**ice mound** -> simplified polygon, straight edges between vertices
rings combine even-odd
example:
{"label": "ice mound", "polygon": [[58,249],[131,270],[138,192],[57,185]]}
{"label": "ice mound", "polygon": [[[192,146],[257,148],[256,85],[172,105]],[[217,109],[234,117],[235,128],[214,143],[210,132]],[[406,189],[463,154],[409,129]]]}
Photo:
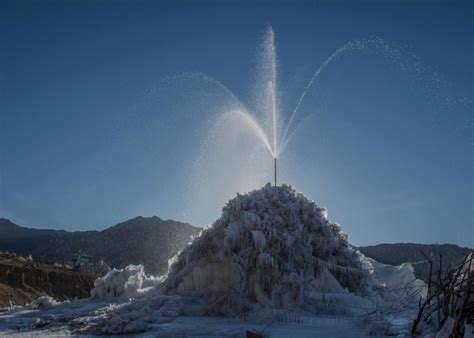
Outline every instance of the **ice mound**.
{"label": "ice mound", "polygon": [[94,287],[91,291],[91,297],[102,300],[107,300],[118,299],[127,300],[138,296],[146,292],[150,288],[160,283],[161,279],[151,276],[145,276],[143,265],[130,265],[122,269],[113,269],[110,271],[103,277],[98,278],[94,283]]}
{"label": "ice mound", "polygon": [[222,216],[207,228],[203,229],[197,238],[181,252],[171,260],[167,278],[162,287],[163,291],[169,294],[204,297],[208,302],[208,314],[238,314],[252,309],[258,304],[269,307],[282,308],[307,308],[322,294],[327,293],[344,295],[350,293],[362,296],[368,294],[367,271],[362,268],[363,256],[349,244],[347,235],[341,231],[340,225],[329,222],[327,215],[327,209],[319,207],[313,202],[287,185],[278,187],[267,184],[264,188],[237,197],[229,201],[223,209]]}
{"label": "ice mound", "polygon": [[49,296],[42,296],[32,301],[29,305],[30,308],[35,309],[42,309],[40,310],[48,309],[52,308],[56,306],[61,303]]}
{"label": "ice mound", "polygon": [[394,266],[378,262],[370,258],[366,258],[373,276],[377,282],[377,290],[384,300],[391,302],[402,299],[403,298],[412,303],[417,304],[420,297],[424,298],[427,294],[427,285],[421,280],[415,277],[413,266],[409,263],[404,263],[398,266]]}

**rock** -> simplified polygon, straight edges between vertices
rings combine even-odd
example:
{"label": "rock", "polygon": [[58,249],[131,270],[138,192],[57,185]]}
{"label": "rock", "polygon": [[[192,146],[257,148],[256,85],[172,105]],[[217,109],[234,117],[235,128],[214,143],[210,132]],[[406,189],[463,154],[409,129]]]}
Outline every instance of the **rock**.
{"label": "rock", "polygon": [[90,272],[75,270],[70,267],[63,265],[28,260],[10,253],[0,253],[0,308],[15,305],[25,305],[42,296],[49,296],[57,300],[63,300],[89,297],[94,281],[99,275]]}

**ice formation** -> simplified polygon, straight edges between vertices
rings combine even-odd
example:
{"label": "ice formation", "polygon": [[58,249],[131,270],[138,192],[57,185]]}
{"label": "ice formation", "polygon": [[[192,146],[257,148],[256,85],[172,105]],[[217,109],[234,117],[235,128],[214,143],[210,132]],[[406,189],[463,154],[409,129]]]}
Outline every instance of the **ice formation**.
{"label": "ice formation", "polygon": [[201,231],[200,235],[171,261],[167,278],[163,286],[164,293],[204,297],[208,302],[208,312],[212,314],[238,314],[252,309],[258,304],[269,307],[280,308],[311,308],[313,303],[326,293],[345,295],[349,293],[365,297],[369,292],[368,273],[362,267],[363,256],[348,243],[347,237],[338,224],[332,223],[327,219],[327,209],[319,207],[313,202],[287,185],[275,186],[267,184],[264,188],[240,195],[229,201],[223,209],[222,216],[211,225]]}
{"label": "ice formation", "polygon": [[398,266],[394,266],[378,262],[373,259],[365,257],[368,268],[377,282],[378,295],[379,293],[384,300],[391,302],[398,300],[402,297],[405,298],[409,298],[407,300],[416,304],[420,296],[421,297],[426,297],[427,291],[427,285],[423,281],[416,278],[414,274],[414,267],[409,263],[404,263]]}
{"label": "ice formation", "polygon": [[141,265],[130,265],[123,269],[113,269],[104,276],[97,279],[94,284],[94,287],[91,291],[91,297],[102,300],[107,300],[118,299],[127,300],[138,296],[146,292],[149,288],[154,286],[162,280],[154,277],[147,277],[144,272],[144,267]]}
{"label": "ice formation", "polygon": [[41,309],[43,310],[52,308],[56,306],[61,303],[49,296],[41,296],[30,303],[28,307],[32,308],[33,309]]}

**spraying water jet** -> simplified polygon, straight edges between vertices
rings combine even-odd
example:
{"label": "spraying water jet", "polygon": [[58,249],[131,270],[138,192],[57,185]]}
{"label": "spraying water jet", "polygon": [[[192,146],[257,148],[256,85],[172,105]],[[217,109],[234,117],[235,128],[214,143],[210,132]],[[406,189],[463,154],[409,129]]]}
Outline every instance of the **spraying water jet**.
{"label": "spraying water jet", "polygon": [[[191,186],[191,192],[188,198],[189,209],[186,213],[191,214],[195,224],[204,224],[208,222],[208,215],[217,213],[221,202],[231,197],[235,191],[245,192],[272,180],[271,173],[273,169],[273,184],[277,186],[277,160],[286,148],[302,120],[298,120],[297,116],[300,112],[302,103],[324,68],[343,53],[354,48],[359,48],[358,44],[348,43],[331,55],[316,71],[310,81],[305,87],[294,109],[288,110],[289,114],[285,117],[279,89],[278,66],[275,42],[275,36],[272,27],[267,27],[263,35],[259,57],[253,102],[254,106],[250,107],[243,103],[228,89],[219,83],[219,89],[224,91],[229,97],[229,106],[225,107],[216,120],[205,142],[196,165],[197,175],[193,175]],[[202,205],[196,206],[196,200],[206,204],[207,210]],[[203,199],[203,190],[209,195]],[[274,160],[272,169],[270,160]],[[214,192],[219,190],[220,196]]]}

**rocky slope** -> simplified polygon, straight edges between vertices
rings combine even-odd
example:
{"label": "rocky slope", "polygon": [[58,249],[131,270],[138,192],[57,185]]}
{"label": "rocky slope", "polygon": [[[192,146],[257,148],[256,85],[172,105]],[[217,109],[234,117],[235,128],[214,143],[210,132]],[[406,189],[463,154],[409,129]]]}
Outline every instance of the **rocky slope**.
{"label": "rocky slope", "polygon": [[94,280],[99,277],[96,273],[89,272],[81,270],[76,270],[69,266],[32,261],[26,258],[10,253],[0,252],[0,308],[12,305],[24,305],[41,296],[50,296],[58,300],[89,297],[90,291],[94,284]]}

